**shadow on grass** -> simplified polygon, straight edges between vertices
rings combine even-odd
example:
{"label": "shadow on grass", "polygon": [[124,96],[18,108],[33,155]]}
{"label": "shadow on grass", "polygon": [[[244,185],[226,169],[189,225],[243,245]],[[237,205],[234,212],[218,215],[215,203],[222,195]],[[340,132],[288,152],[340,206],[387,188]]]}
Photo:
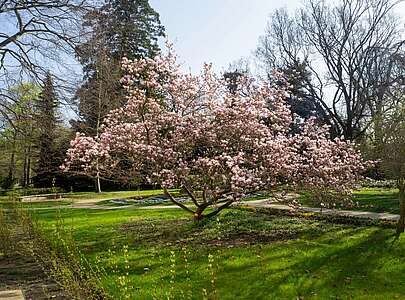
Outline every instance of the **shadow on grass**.
{"label": "shadow on grass", "polygon": [[[191,259],[193,266],[192,281],[199,286],[204,286],[202,278],[201,266],[207,263],[207,254],[216,252],[219,265],[218,285],[223,285],[220,289],[221,299],[236,297],[254,299],[291,299],[302,296],[306,299],[326,299],[332,297],[336,299],[362,299],[390,299],[396,297],[405,297],[405,291],[401,275],[405,269],[405,262],[403,257],[404,243],[399,243],[395,249],[389,249],[393,238],[391,230],[375,227],[355,226],[348,224],[335,224],[318,220],[303,220],[299,218],[250,215],[246,221],[242,215],[228,212],[219,221],[209,221],[204,224],[191,225],[186,222],[170,222],[169,228],[177,232],[167,236],[163,231],[145,240],[145,245],[174,249],[186,245],[194,250]],[[134,275],[144,273],[142,267],[148,259],[148,253],[145,252],[131,261],[136,265],[141,266],[134,269]],[[168,279],[167,273],[155,274],[163,282]],[[159,264],[150,262],[150,269],[159,268]],[[162,250],[159,255],[168,256],[168,250]],[[185,275],[178,271],[178,279],[184,279]],[[264,241],[262,235],[265,230],[269,230]],[[235,285],[234,289],[229,289],[229,281]],[[237,242],[241,235],[244,243]],[[138,232],[141,236],[145,236],[145,232]],[[190,235],[195,238],[190,243]],[[253,228],[247,224],[256,224]],[[139,228],[137,223],[133,228]],[[189,243],[182,243],[187,239]]]}
{"label": "shadow on grass", "polygon": [[[244,297],[250,297],[254,299],[294,299],[301,296],[307,299],[405,299],[405,279],[402,274],[405,270],[404,247],[403,242],[394,249],[389,247],[393,237],[386,230],[374,227],[368,228],[343,229],[343,232],[332,228],[314,240],[308,238],[281,244],[259,251],[264,258],[259,261],[253,260],[249,263],[231,267],[226,267],[223,271],[227,278],[236,277],[236,274],[244,274],[244,280],[255,283],[252,287],[248,286],[244,293]],[[257,285],[266,285],[266,288],[261,288]],[[280,257],[277,253],[284,253]]]}
{"label": "shadow on grass", "polygon": [[[233,209],[225,212],[218,217],[198,223],[193,223],[187,214],[180,211],[83,211],[75,211],[72,216],[65,212],[62,217],[73,224],[73,233],[80,246],[88,256],[102,255],[110,278],[125,273],[125,262],[122,256],[122,248],[129,245],[129,276],[135,287],[139,289],[138,299],[149,299],[150,292],[157,284],[161,284],[163,289],[170,289],[170,270],[175,269],[175,279],[173,285],[180,291],[188,280],[192,283],[192,290],[200,291],[210,285],[210,278],[207,274],[208,254],[213,254],[218,268],[216,272],[218,299],[296,299],[301,296],[307,299],[396,299],[405,299],[405,279],[402,274],[405,270],[405,246],[404,237],[391,247],[393,230],[379,227],[338,223],[322,219],[275,215]],[[52,225],[52,214],[41,212],[42,219]],[[106,253],[112,246],[113,240],[117,251],[110,258]],[[115,260],[117,273],[109,265]],[[174,267],[171,258],[172,254],[176,257]],[[184,256],[188,259],[189,266],[185,263]],[[181,252],[185,246],[188,253]]]}
{"label": "shadow on grass", "polygon": [[[382,213],[386,212],[387,213],[399,214],[399,210],[398,191],[394,189],[364,189],[353,193],[352,199],[355,205],[350,207],[341,206],[337,209],[364,211]],[[299,200],[302,206],[316,207],[320,207],[318,202],[314,201],[310,195],[305,194],[301,194]]]}
{"label": "shadow on grass", "polygon": [[353,196],[353,201],[359,204],[353,209],[357,210],[361,210],[375,212],[387,212],[397,214],[399,213],[399,207],[398,192],[390,192],[392,193],[380,194],[357,194]]}

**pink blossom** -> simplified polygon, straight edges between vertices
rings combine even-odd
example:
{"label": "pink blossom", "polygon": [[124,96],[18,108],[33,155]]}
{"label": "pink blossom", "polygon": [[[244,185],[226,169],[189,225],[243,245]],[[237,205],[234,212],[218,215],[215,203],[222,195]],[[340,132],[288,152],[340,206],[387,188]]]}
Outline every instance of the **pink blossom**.
{"label": "pink blossom", "polygon": [[288,87],[273,87],[264,82],[259,82],[247,77],[241,79],[236,93],[230,93],[226,81],[213,74],[211,65],[205,65],[201,75],[184,74],[180,70],[173,52],[166,54],[153,59],[123,60],[122,66],[126,74],[121,81],[127,93],[127,102],[124,107],[110,112],[103,125],[99,138],[93,138],[78,134],[71,144],[64,167],[68,169],[80,164],[86,172],[94,172],[95,160],[103,172],[121,179],[145,178],[166,188],[184,187],[190,192],[200,195],[197,210],[207,204],[215,204],[223,200],[238,201],[244,194],[261,189],[268,189],[285,184],[314,191],[321,190],[348,193],[365,165],[358,151],[349,143],[338,139],[330,140],[326,128],[316,126],[313,119],[303,124],[302,132],[295,135],[289,134],[294,118],[284,100]]}

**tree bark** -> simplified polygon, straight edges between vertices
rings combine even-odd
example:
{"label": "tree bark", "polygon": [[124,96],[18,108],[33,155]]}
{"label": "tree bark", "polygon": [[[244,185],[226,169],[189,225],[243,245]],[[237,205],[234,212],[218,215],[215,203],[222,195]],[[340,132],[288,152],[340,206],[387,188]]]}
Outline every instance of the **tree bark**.
{"label": "tree bark", "polygon": [[[99,133],[101,120],[101,101],[102,87],[102,83],[101,80],[99,84],[98,99],[97,115],[96,134],[96,138],[98,138],[99,137]],[[96,178],[96,189],[97,193],[101,193],[100,170],[99,172],[99,160],[97,157],[96,166],[96,171],[97,169]],[[99,71],[97,67],[96,68],[97,76],[97,80],[99,80]]]}
{"label": "tree bark", "polygon": [[99,172],[97,172],[96,179],[96,183],[97,193],[101,193],[101,189],[100,176]]}
{"label": "tree bark", "polygon": [[[235,201],[231,200],[225,200],[217,202],[216,201],[217,204],[221,203],[222,205],[217,207],[215,210],[209,213],[204,215],[203,212],[204,214],[205,209],[214,204],[214,202],[207,202],[200,204],[197,205],[197,209],[195,211],[191,209],[185,205],[177,201],[176,200],[170,193],[167,189],[164,189],[164,192],[169,198],[172,202],[181,208],[190,213],[193,214],[193,218],[195,221],[199,221],[203,219],[209,218],[218,214],[219,212],[228,207]],[[192,194],[190,190],[187,191]],[[195,199],[194,198],[193,202],[197,200]]]}
{"label": "tree bark", "polygon": [[213,211],[209,213],[204,215],[203,213],[204,211],[210,204],[207,204],[200,206],[194,214],[194,220],[197,221],[215,216],[216,215],[221,211],[226,208],[230,206],[234,201],[232,200],[227,200],[223,205],[219,206]]}
{"label": "tree bark", "polygon": [[31,182],[30,183],[31,175],[31,154],[32,148],[31,150],[31,145],[29,145],[28,150],[27,163],[26,180],[26,186],[29,186]]}
{"label": "tree bark", "polygon": [[24,159],[23,170],[23,174],[21,180],[21,184],[24,189],[26,187],[27,177],[27,166],[28,160],[27,149],[25,149],[24,152]]}
{"label": "tree bark", "polygon": [[14,183],[15,165],[15,151],[13,150],[10,157],[9,169],[5,186],[5,188],[10,188],[12,187]]}
{"label": "tree bark", "polygon": [[14,183],[15,169],[16,168],[15,163],[16,145],[16,136],[14,133],[13,139],[11,153],[10,158],[9,167],[5,188],[10,188],[12,187]]}
{"label": "tree bark", "polygon": [[210,213],[204,216],[206,218],[207,218],[217,215],[219,212],[228,207],[235,201],[232,200],[228,200],[230,201],[225,202],[225,204],[222,204],[224,205],[218,207],[217,209]]}
{"label": "tree bark", "polygon": [[397,224],[397,228],[396,232],[398,236],[399,235],[405,231],[405,182],[401,183],[398,187],[399,189],[399,196],[400,214],[400,218]]}
{"label": "tree bark", "polygon": [[96,186],[96,191],[97,193],[101,193],[101,187],[100,176],[99,165],[99,161],[97,157],[96,166],[96,173],[97,171],[95,180]]}
{"label": "tree bark", "polygon": [[175,199],[165,187],[164,192],[169,198],[173,203],[185,210],[193,214],[195,214],[195,212],[186,206],[179,202],[175,200]]}
{"label": "tree bark", "polygon": [[31,159],[31,145],[28,145],[24,151],[24,157],[23,174],[22,181],[21,183],[24,188],[28,187],[30,183],[30,179]]}

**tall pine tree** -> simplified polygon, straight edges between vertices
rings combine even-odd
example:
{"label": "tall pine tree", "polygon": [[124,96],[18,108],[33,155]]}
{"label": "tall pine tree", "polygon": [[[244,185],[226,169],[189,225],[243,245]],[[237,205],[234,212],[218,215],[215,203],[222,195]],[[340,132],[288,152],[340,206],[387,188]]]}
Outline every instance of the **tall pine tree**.
{"label": "tall pine tree", "polygon": [[107,14],[106,23],[107,21],[106,41],[111,51],[111,55],[115,59],[121,60],[124,56],[130,59],[145,57],[154,57],[160,50],[157,43],[159,37],[164,37],[164,27],[160,24],[159,14],[149,5],[148,0],[111,0],[102,8]]}
{"label": "tall pine tree", "polygon": [[77,91],[76,96],[78,103],[79,120],[73,122],[76,130],[95,136],[104,117],[110,110],[120,107],[125,100],[125,94],[119,82],[122,75],[120,68],[121,61],[124,56],[130,59],[146,57],[153,57],[159,52],[158,39],[164,36],[164,28],[160,22],[158,13],[149,5],[148,0],[107,0],[101,7],[88,13],[83,24],[88,33],[88,38],[77,48],[78,58],[83,67],[84,75],[84,81]]}
{"label": "tall pine tree", "polygon": [[60,172],[58,167],[61,165],[63,158],[58,154],[56,142],[56,130],[59,121],[57,115],[57,97],[53,83],[51,72],[48,72],[45,79],[43,89],[37,102],[37,128],[39,132],[39,135],[37,143],[38,153],[38,158],[35,169],[36,176],[33,179],[34,185],[41,187],[50,187]]}
{"label": "tall pine tree", "polygon": [[[120,84],[120,79],[123,75],[120,68],[122,57],[133,59],[147,57],[153,57],[159,52],[158,39],[164,36],[164,28],[159,21],[159,15],[149,4],[148,0],[107,0],[101,7],[88,13],[83,24],[88,30],[88,38],[77,48],[78,58],[83,67],[84,75],[83,83],[76,92],[76,98],[78,102],[79,119],[72,122],[73,128],[89,135],[98,136],[100,126],[104,118],[110,110],[115,109],[123,105],[125,101],[125,93]],[[95,180],[97,192],[101,192],[100,176],[98,172]]]}
{"label": "tall pine tree", "polygon": [[[321,105],[308,91],[312,86],[311,81],[311,75],[306,61],[300,62],[301,61],[296,61],[280,69],[289,84],[289,92],[286,101],[290,108],[291,112],[297,115],[302,121],[314,116],[319,124],[326,124],[330,126],[330,132],[333,137],[337,136],[336,128],[331,124],[329,116],[325,112]],[[298,130],[299,126],[297,124],[292,127],[294,132]]]}

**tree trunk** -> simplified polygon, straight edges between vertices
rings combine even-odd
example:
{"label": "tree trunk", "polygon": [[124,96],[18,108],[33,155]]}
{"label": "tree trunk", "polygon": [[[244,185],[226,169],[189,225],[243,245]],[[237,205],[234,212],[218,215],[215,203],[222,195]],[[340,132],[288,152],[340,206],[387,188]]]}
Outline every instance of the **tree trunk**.
{"label": "tree trunk", "polygon": [[6,179],[5,188],[7,189],[12,187],[14,183],[15,165],[15,149],[13,148],[10,158],[8,174]]}
{"label": "tree trunk", "polygon": [[195,221],[199,221],[203,219],[204,217],[202,213],[203,213],[203,211],[199,211],[197,210],[193,215],[193,220]]}
{"label": "tree trunk", "polygon": [[396,229],[397,236],[405,231],[405,183],[399,185],[399,196],[400,214],[400,218],[397,224],[397,231]]}
{"label": "tree trunk", "polygon": [[213,211],[212,212],[207,214],[203,217],[208,218],[209,218],[214,216],[218,214],[218,213],[224,209],[229,207],[230,205],[234,203],[234,201],[233,200],[229,200],[227,201],[223,204],[224,205],[218,207]]}
{"label": "tree trunk", "polygon": [[97,162],[97,166],[96,181],[96,187],[97,193],[101,193],[101,188],[100,177],[100,173],[98,167],[98,160]]}
{"label": "tree trunk", "polygon": [[213,211],[209,213],[204,215],[203,213],[208,206],[209,208],[209,205],[203,205],[198,208],[194,214],[193,217],[194,220],[197,221],[208,218],[210,218],[218,214],[219,212],[228,207],[234,202],[233,200],[229,200],[221,203],[223,203],[221,206],[219,206]]}
{"label": "tree trunk", "polygon": [[11,152],[9,164],[9,169],[4,188],[5,187],[6,189],[11,188],[12,188],[14,184],[15,169],[16,167],[15,163],[16,147],[16,133],[14,132],[13,136]]}
{"label": "tree trunk", "polygon": [[30,182],[31,172],[31,145],[29,145],[28,150],[27,159],[27,163],[26,180],[26,186],[29,186]]}
{"label": "tree trunk", "polygon": [[374,143],[378,154],[380,154],[383,140],[383,128],[382,130],[383,118],[381,110],[383,110],[379,108],[373,121],[374,129]]}
{"label": "tree trunk", "polygon": [[[99,136],[100,127],[101,121],[101,107],[102,87],[102,81],[99,81],[99,75],[100,71],[98,67],[98,65],[96,65],[96,73],[97,79],[99,82],[98,98],[97,109],[97,115],[96,134],[96,138],[100,137]],[[101,193],[100,170],[99,172],[99,160],[97,157],[96,166],[96,189],[97,193]]]}
{"label": "tree trunk", "polygon": [[28,186],[30,183],[30,179],[31,161],[31,145],[28,145],[24,151],[24,159],[23,172],[22,181],[21,183],[24,188]]}
{"label": "tree trunk", "polygon": [[[195,211],[191,209],[185,205],[177,201],[176,200],[165,187],[164,189],[164,193],[168,196],[171,201],[171,202],[192,214],[193,214],[193,220],[196,221],[200,221],[200,220],[212,217],[218,214],[219,212],[228,207],[235,201],[231,200],[223,200],[215,203],[218,205],[219,204],[223,204],[219,206],[217,206],[215,210],[207,214],[203,214],[204,211],[209,207],[215,204],[214,202],[206,202],[202,204],[197,204],[195,201],[194,204],[198,207]],[[190,196],[191,196],[191,194],[189,190],[187,190]]]}
{"label": "tree trunk", "polygon": [[204,205],[200,205],[197,209],[193,215],[193,220],[195,221],[199,221],[203,219],[204,217],[205,219],[205,215],[203,215],[203,213],[205,210],[209,205],[205,204]]}
{"label": "tree trunk", "polygon": [[24,152],[24,157],[23,172],[21,180],[21,184],[24,189],[26,187],[27,177],[27,163],[28,165],[27,156],[27,149],[25,149]]}

